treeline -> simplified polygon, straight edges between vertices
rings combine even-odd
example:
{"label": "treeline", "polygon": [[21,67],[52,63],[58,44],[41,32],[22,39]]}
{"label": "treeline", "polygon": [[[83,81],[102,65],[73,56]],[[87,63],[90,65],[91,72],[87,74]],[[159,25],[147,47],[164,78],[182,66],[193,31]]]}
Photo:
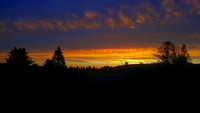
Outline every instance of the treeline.
{"label": "treeline", "polygon": [[166,42],[162,42],[162,44],[157,50],[155,54],[153,54],[158,60],[158,61],[162,63],[175,64],[180,63],[182,64],[185,63],[183,64],[187,63],[191,63],[191,60],[193,59],[191,59],[186,46],[183,42],[182,46],[180,48],[176,47],[175,44],[169,41],[164,41]]}
{"label": "treeline", "polygon": [[[175,64],[182,64],[191,63],[191,59],[192,60],[188,52],[186,45],[184,44],[180,47],[176,47],[175,44],[169,41],[162,42],[162,44],[158,49],[157,47],[156,53],[155,53],[152,55],[158,59],[158,63]],[[8,56],[8,58],[6,58],[7,64],[14,66],[26,67],[27,66],[35,66],[38,64],[35,64],[33,60],[28,56],[28,52],[24,49],[26,48],[19,48],[13,47],[15,48],[11,50]],[[46,59],[46,61],[44,63],[44,67],[51,68],[66,68],[66,65],[65,58],[60,47],[58,47],[55,51],[53,57],[52,55],[52,59]],[[95,67],[88,66],[86,69],[95,69]],[[108,66],[104,66],[103,68],[109,68]],[[125,65],[129,65],[127,61]],[[71,66],[70,68],[72,68]],[[79,68],[78,66],[77,68]],[[83,69],[82,67],[81,69]]]}

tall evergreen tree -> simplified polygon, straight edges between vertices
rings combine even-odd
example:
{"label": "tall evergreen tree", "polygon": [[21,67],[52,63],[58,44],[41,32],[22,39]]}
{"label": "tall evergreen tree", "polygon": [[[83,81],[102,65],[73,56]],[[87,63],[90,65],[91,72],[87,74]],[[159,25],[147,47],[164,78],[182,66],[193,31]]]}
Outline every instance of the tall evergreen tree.
{"label": "tall evergreen tree", "polygon": [[10,57],[6,58],[7,63],[12,65],[23,66],[28,66],[33,63],[33,62],[29,56],[28,55],[27,56],[28,52],[26,52],[25,48],[19,48],[19,49],[15,47],[13,50],[11,50],[8,56]]}
{"label": "tall evergreen tree", "polygon": [[55,65],[55,66],[60,67],[65,67],[66,65],[65,66],[66,62],[65,64],[65,59],[59,46],[56,51],[55,49],[54,55],[53,58],[54,59],[52,59]]}

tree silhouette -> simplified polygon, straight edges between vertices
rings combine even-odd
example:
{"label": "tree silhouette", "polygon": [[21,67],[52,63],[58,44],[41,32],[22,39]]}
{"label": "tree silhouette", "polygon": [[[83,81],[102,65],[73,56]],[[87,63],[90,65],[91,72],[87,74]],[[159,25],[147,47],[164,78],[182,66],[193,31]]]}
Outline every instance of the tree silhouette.
{"label": "tree silhouette", "polygon": [[127,61],[125,62],[125,66],[128,66],[129,65]]}
{"label": "tree silhouette", "polygon": [[54,68],[55,66],[55,62],[54,64],[53,60],[47,59],[46,60],[44,64],[45,67],[50,68]]}
{"label": "tree silhouette", "polygon": [[66,62],[65,64],[65,59],[59,46],[56,51],[55,49],[54,55],[53,58],[54,59],[52,59],[55,65],[55,66],[60,67],[65,67],[66,65],[65,66]]}
{"label": "tree silhouette", "polygon": [[14,49],[10,51],[10,52],[8,56],[10,57],[6,58],[7,63],[12,65],[23,66],[28,66],[33,63],[33,62],[29,56],[28,55],[27,56],[28,52],[26,52],[25,48],[19,48],[19,49],[15,47],[14,48]]}
{"label": "tree silhouette", "polygon": [[171,42],[170,41],[166,41],[162,43],[161,47],[160,47],[157,49],[157,53],[153,55],[164,63],[172,63],[176,58],[176,49],[175,45]]}
{"label": "tree silhouette", "polygon": [[191,59],[186,46],[183,42],[183,44],[179,52],[178,53],[175,63],[189,63]]}
{"label": "tree silhouette", "polygon": [[44,64],[44,66],[49,68],[62,67],[66,67],[65,63],[65,59],[59,46],[55,51],[54,53],[54,57],[53,55],[52,59],[47,59]]}

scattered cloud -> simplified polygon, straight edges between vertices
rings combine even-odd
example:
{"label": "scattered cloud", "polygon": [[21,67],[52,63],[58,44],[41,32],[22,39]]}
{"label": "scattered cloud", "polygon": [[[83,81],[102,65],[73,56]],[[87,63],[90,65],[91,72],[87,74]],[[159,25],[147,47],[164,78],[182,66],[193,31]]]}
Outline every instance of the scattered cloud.
{"label": "scattered cloud", "polygon": [[23,20],[18,20],[20,21],[15,21],[14,24],[17,30],[23,31],[24,30],[29,30],[33,31],[37,29],[38,27],[38,23],[36,22],[23,22]]}
{"label": "scattered cloud", "polygon": [[116,23],[115,22],[113,18],[107,18],[107,24],[112,28],[114,28]]}
{"label": "scattered cloud", "polygon": [[41,24],[41,29],[43,29],[48,30],[46,31],[53,30],[54,29],[54,25],[50,22],[43,20],[41,20],[37,23],[39,23],[40,26]]}
{"label": "scattered cloud", "polygon": [[138,4],[136,13],[137,12],[139,12],[147,15],[148,14],[150,16],[155,18],[159,18],[160,16],[160,15],[150,3],[146,2],[143,2],[139,4]]}
{"label": "scattered cloud", "polygon": [[96,12],[86,11],[85,13],[85,17],[89,19],[93,20],[98,17],[101,17],[101,14]]}
{"label": "scattered cloud", "polygon": [[127,16],[121,11],[119,13],[120,19],[124,25],[129,26],[131,28],[136,28],[134,26],[134,22]]}
{"label": "scattered cloud", "polygon": [[182,15],[182,13],[180,12],[173,12],[173,15],[177,17],[181,17]]}
{"label": "scattered cloud", "polygon": [[44,18],[36,19],[32,18],[28,19],[22,19],[14,20],[4,19],[0,20],[0,34],[13,31],[11,32],[20,31],[27,31],[25,30],[34,31],[40,30],[51,31],[55,31],[53,30],[62,31],[67,31],[73,29],[79,29],[81,28],[90,29],[102,27],[116,28],[123,27],[127,27],[131,29],[135,29],[138,25],[143,24],[149,23],[152,24],[166,24],[170,23],[185,22],[181,20],[183,20],[187,19],[185,15],[190,15],[187,17],[191,17],[192,14],[200,14],[200,1],[198,0],[184,0],[180,2],[175,2],[175,0],[161,0],[160,5],[161,3],[161,9],[163,10],[158,9],[158,7],[154,7],[151,3],[146,0],[147,1],[141,2],[140,1],[137,5],[133,6],[122,6],[124,5],[114,8],[107,8],[107,13],[102,13],[95,11],[84,11],[82,16],[78,16],[77,14],[69,14],[68,12],[66,17],[62,17],[62,19],[58,17],[56,18]]}
{"label": "scattered cloud", "polygon": [[185,13],[187,15],[185,11],[185,5],[182,0],[182,2],[175,2],[175,0],[162,0],[161,3],[163,8],[162,8],[164,12],[164,18],[163,23],[167,23],[166,24],[174,22],[180,22],[180,21],[184,19],[182,18],[180,18],[184,16]]}
{"label": "scattered cloud", "polygon": [[191,13],[195,12],[196,14],[200,15],[200,0],[185,0],[185,3],[192,6],[190,10]]}
{"label": "scattered cloud", "polygon": [[174,11],[175,4],[174,0],[162,0],[161,3],[165,12],[170,13]]}
{"label": "scattered cloud", "polygon": [[145,23],[145,19],[143,15],[141,13],[137,13],[137,18],[138,16],[137,23],[141,24],[144,23]]}

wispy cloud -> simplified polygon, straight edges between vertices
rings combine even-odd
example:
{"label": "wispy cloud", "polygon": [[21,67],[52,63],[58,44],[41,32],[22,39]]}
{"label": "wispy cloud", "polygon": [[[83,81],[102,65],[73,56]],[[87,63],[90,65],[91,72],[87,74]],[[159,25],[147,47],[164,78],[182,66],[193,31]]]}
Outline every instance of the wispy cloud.
{"label": "wispy cloud", "polygon": [[185,3],[192,6],[189,11],[190,11],[190,13],[196,12],[195,13],[199,15],[200,15],[200,1],[198,0],[185,0]]}
{"label": "wispy cloud", "polygon": [[88,11],[85,11],[85,17],[89,19],[94,20],[95,18],[99,18],[102,17],[100,13]]}
{"label": "wispy cloud", "polygon": [[185,10],[186,10],[184,1],[178,2],[177,2],[174,0],[163,0],[161,1],[163,12],[164,10],[164,21],[163,19],[162,23],[167,23],[165,24],[176,22],[182,22],[180,21],[184,20],[185,16],[189,15],[188,14]]}
{"label": "wispy cloud", "polygon": [[107,23],[111,28],[115,28],[116,24],[114,19],[112,18],[107,18]]}
{"label": "wispy cloud", "polygon": [[161,3],[165,12],[170,13],[174,11],[175,4],[174,0],[162,0]]}
{"label": "wispy cloud", "polygon": [[140,13],[137,13],[137,18],[138,16],[137,23],[141,24],[146,22],[144,21],[146,20],[144,16]]}
{"label": "wispy cloud", "polygon": [[123,24],[129,26],[131,28],[136,28],[134,26],[134,22],[127,16],[121,11],[120,10],[119,15],[121,20]]}
{"label": "wispy cloud", "polygon": [[179,3],[180,2],[175,2],[175,0],[161,0],[160,5],[161,3],[161,9],[159,9],[155,7],[147,0],[143,2],[139,2],[137,5],[133,6],[129,6],[131,5],[125,6],[121,5],[120,7],[108,8],[107,13],[105,13],[94,11],[84,11],[82,16],[75,14],[70,14],[69,13],[67,17],[57,18],[44,18],[36,19],[32,18],[26,19],[22,18],[17,20],[6,19],[0,20],[0,34],[13,31],[11,32],[18,31],[27,31],[25,30],[32,31],[42,30],[49,31],[67,31],[73,29],[79,29],[81,28],[90,29],[102,27],[116,28],[123,27],[127,27],[131,29],[135,29],[138,25],[143,24],[149,23],[152,24],[166,24],[176,22],[185,22],[181,20],[183,20],[187,19],[186,16],[194,14],[200,14],[200,1],[198,0],[184,0]]}

